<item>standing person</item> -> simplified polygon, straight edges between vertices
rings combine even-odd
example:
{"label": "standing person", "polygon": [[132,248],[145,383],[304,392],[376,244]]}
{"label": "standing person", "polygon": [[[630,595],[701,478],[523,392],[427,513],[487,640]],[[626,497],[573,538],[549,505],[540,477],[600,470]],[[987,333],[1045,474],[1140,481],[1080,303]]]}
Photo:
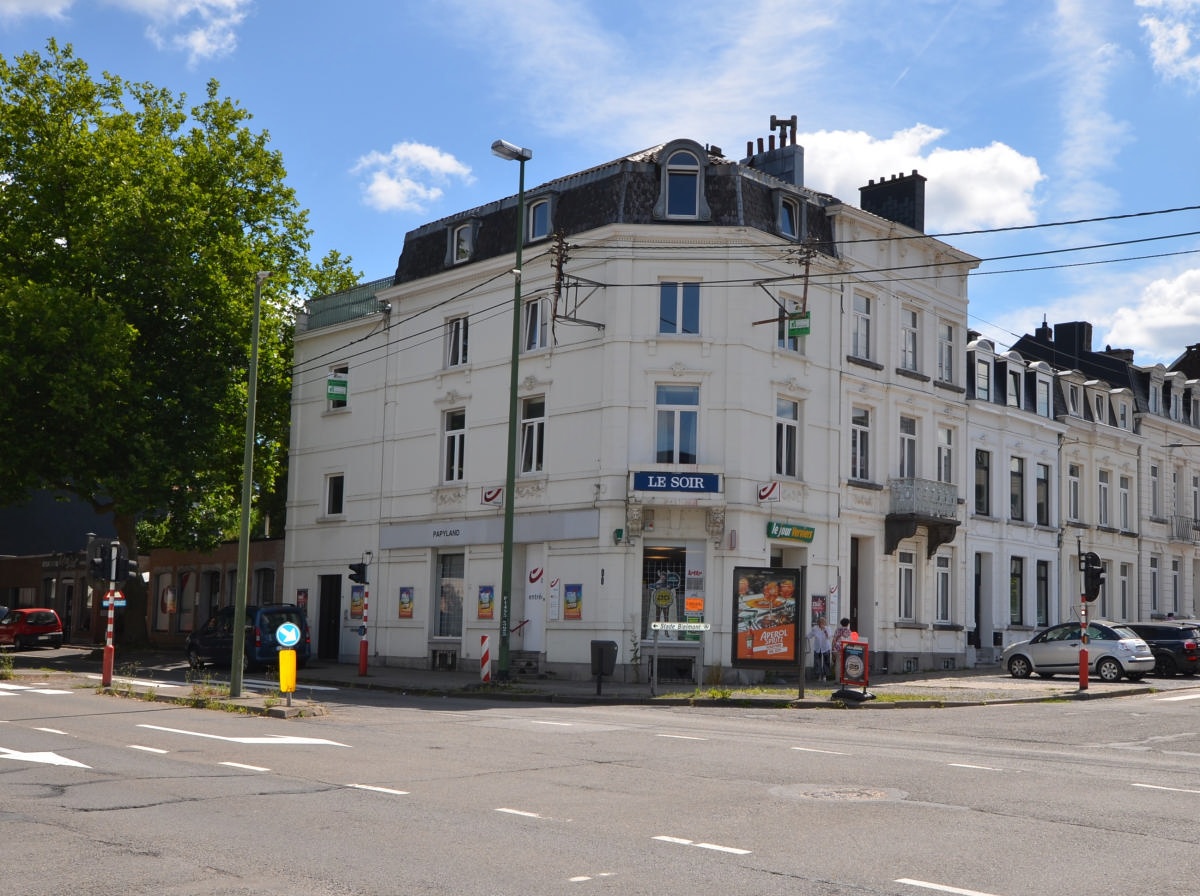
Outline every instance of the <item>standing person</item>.
{"label": "standing person", "polygon": [[840,677],[842,657],[842,646],[844,642],[852,640],[852,631],[850,627],[850,620],[847,618],[842,618],[833,633],[832,648],[836,664],[836,669],[834,673],[835,680]]}
{"label": "standing person", "polygon": [[816,624],[807,636],[812,641],[814,658],[813,663],[814,678],[818,680],[827,678],[830,673],[831,634],[826,619],[823,615],[818,617]]}

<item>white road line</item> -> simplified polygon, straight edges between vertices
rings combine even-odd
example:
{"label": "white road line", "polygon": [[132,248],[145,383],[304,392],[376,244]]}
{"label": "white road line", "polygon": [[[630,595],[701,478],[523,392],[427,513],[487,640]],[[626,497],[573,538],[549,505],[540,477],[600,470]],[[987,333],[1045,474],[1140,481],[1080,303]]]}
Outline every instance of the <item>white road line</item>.
{"label": "white road line", "polygon": [[64,735],[67,733],[63,731],[58,729],[44,727],[37,727],[32,730],[34,730],[46,733]]}
{"label": "white road line", "polygon": [[959,768],[980,770],[1001,771],[1001,769],[991,767],[961,763],[949,763],[949,767],[955,767]]}
{"label": "white road line", "polygon": [[752,851],[743,849],[702,842],[697,842],[686,839],[660,835],[652,838],[664,842],[680,845],[694,846],[700,848],[740,855],[749,855]]}
{"label": "white road line", "polygon": [[532,724],[536,724],[552,726],[567,727],[572,727],[573,723],[560,722],[556,721],[532,720]]}
{"label": "white road line", "polygon": [[994,896],[996,895],[981,891],[959,888],[922,881],[910,879],[898,879],[893,882],[942,892],[956,894],[960,896]]}
{"label": "white road line", "polygon": [[265,772],[270,771],[270,769],[266,767],[262,767],[251,765],[228,761],[219,763],[222,765],[247,770]]}
{"label": "white road line", "polygon": [[355,784],[349,784],[350,788],[383,793],[394,795],[409,795],[408,791],[394,789],[378,786]]}
{"label": "white road line", "polygon": [[1169,787],[1156,785],[1134,783],[1130,786],[1147,789],[1193,794],[1200,794],[1200,790]]}
{"label": "white road line", "polygon": [[130,744],[127,748],[158,754],[167,754],[169,750],[134,744]]}
{"label": "white road line", "polygon": [[850,755],[843,752],[801,747],[791,747],[791,750],[812,753],[835,755]]}
{"label": "white road line", "polygon": [[1189,694],[1158,698],[1156,702],[1173,702],[1200,699],[1200,693]]}
{"label": "white road line", "polygon": [[584,882],[597,879],[615,876],[615,873],[609,872],[601,872],[594,875],[584,875],[573,877],[568,879],[568,882]]}
{"label": "white road line", "polygon": [[540,818],[544,817],[537,813],[509,808],[498,808],[494,811],[525,817],[542,819]]}
{"label": "white road line", "polygon": [[348,745],[324,739],[282,735],[275,735],[259,737],[231,737],[168,727],[146,724],[140,724],[136,727],[165,732],[251,745],[273,744],[278,745],[324,745],[344,747]]}
{"label": "white road line", "polygon": [[7,696],[14,695],[18,693],[27,693],[47,695],[69,695],[73,691],[67,690],[50,688],[43,684],[22,685],[7,683],[0,683],[0,696]]}
{"label": "white road line", "polygon": [[658,734],[654,736],[665,738],[699,741],[705,741],[708,739],[702,737],[668,734]]}

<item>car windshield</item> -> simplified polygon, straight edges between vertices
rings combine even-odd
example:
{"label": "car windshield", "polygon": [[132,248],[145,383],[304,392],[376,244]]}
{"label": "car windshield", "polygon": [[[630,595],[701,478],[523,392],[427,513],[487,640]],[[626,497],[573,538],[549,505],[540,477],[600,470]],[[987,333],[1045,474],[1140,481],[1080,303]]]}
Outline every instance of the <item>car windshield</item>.
{"label": "car windshield", "polygon": [[1118,639],[1140,639],[1140,636],[1131,629],[1125,626],[1115,626],[1111,629]]}

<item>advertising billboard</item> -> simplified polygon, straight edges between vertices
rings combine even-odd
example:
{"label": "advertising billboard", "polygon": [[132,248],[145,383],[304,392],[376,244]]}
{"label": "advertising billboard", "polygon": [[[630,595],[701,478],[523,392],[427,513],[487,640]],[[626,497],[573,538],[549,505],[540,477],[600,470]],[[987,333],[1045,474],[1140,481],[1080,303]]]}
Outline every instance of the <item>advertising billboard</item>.
{"label": "advertising billboard", "polygon": [[733,573],[733,629],[734,634],[731,663],[735,667],[799,666],[801,657],[799,646],[802,633],[799,596],[800,570],[765,567],[735,567]]}

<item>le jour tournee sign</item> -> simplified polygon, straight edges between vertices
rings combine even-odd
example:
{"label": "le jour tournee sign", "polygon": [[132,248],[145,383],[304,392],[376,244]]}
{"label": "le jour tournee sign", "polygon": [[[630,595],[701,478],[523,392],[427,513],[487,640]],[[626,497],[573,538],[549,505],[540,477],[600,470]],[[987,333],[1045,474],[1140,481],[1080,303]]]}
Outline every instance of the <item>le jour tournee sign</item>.
{"label": "le jour tournee sign", "polygon": [[751,567],[736,567],[733,572],[733,626],[734,636],[731,663],[736,667],[798,666],[801,629],[798,597],[800,573],[798,569]]}

